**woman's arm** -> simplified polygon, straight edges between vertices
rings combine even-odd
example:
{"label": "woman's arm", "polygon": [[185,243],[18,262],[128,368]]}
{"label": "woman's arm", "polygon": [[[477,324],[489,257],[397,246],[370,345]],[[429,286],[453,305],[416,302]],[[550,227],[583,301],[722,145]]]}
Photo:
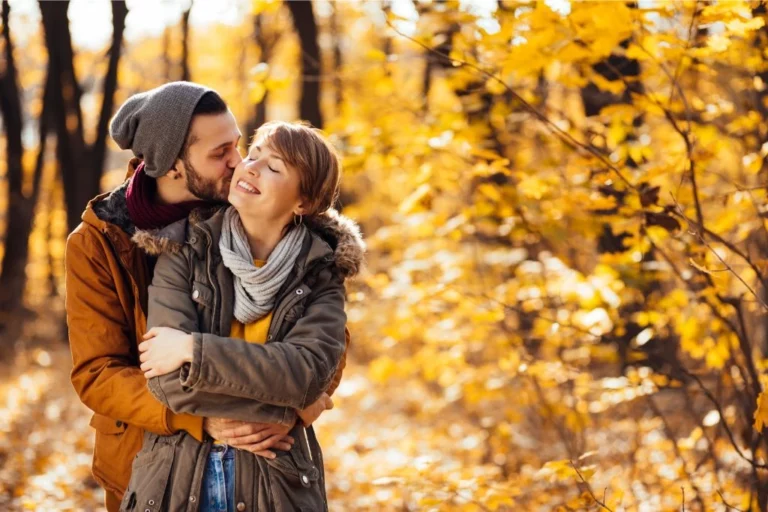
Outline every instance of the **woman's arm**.
{"label": "woman's arm", "polygon": [[316,401],[332,382],[346,345],[343,278],[330,269],[325,269],[321,274],[308,298],[304,314],[283,340],[262,345],[249,343],[236,339],[221,337],[210,334],[193,333],[193,351],[191,364],[183,367],[181,373],[182,385],[191,390],[256,399],[262,402],[302,409]]}
{"label": "woman's arm", "polygon": [[[289,407],[278,406],[249,397],[233,396],[229,394],[216,394],[207,389],[184,387],[178,370],[149,380],[149,388],[153,395],[175,413],[190,413],[198,416],[226,418],[254,422],[292,424],[296,419],[296,411]],[[190,269],[185,247],[182,251],[175,253],[165,253],[160,256],[155,267],[152,285],[149,288],[149,293],[147,327],[168,327],[190,333],[199,331],[197,309],[191,297]],[[241,373],[242,367],[238,364],[227,368],[229,373]]]}
{"label": "woman's arm", "polygon": [[295,423],[298,416],[296,410],[289,407],[277,406],[252,399],[191,389],[183,386],[178,370],[168,374],[152,378],[147,382],[151,393],[176,414],[184,413],[209,418],[223,418],[243,421],[286,425],[291,426]]}

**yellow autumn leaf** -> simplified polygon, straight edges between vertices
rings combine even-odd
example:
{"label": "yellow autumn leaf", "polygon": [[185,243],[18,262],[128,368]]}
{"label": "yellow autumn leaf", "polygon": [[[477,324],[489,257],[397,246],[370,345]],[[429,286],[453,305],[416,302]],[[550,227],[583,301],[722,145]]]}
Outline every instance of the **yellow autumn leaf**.
{"label": "yellow autumn leaf", "polygon": [[764,391],[759,394],[757,401],[757,407],[754,414],[754,427],[759,433],[768,425],[768,392]]}

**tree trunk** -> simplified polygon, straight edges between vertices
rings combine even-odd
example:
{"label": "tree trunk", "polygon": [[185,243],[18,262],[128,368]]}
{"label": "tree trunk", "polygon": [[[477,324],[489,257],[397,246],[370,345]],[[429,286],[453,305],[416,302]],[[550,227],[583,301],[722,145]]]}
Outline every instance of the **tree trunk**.
{"label": "tree trunk", "polygon": [[323,120],[320,108],[320,81],[322,68],[318,40],[318,32],[313,10],[313,2],[293,1],[286,1],[293,18],[295,28],[300,39],[302,58],[302,78],[300,108],[300,117],[308,121],[317,128],[323,128]]}
{"label": "tree trunk", "polygon": [[[261,61],[269,64],[272,51],[272,46],[264,32],[263,14],[258,14],[254,20],[254,28],[256,41],[260,48],[261,52]],[[266,122],[266,109],[268,94],[267,91],[260,102],[255,105],[255,110],[253,123],[254,125],[250,131],[251,135],[260,126]]]}
{"label": "tree trunk", "polygon": [[181,80],[186,81],[190,81],[191,77],[189,65],[189,19],[192,6],[192,1],[189,7],[183,14],[182,18],[182,73]]}
{"label": "tree trunk", "polygon": [[167,82],[172,80],[172,64],[170,54],[170,27],[166,27],[163,33],[163,57],[164,77],[164,81]]}
{"label": "tree trunk", "polygon": [[100,177],[105,163],[109,121],[113,114],[114,106],[114,96],[117,89],[118,70],[124,36],[125,22],[128,10],[125,1],[111,1],[113,17],[113,35],[109,53],[109,59],[107,71],[103,81],[102,104],[96,132],[96,139],[90,149],[90,163],[93,169],[93,173]]}
{"label": "tree trunk", "polygon": [[[260,51],[260,61],[269,64],[273,51],[275,45],[279,36],[272,32],[268,34],[264,28],[266,24],[263,12],[254,16],[254,26],[253,39]],[[266,110],[269,93],[267,90],[260,102],[254,105],[253,114],[246,124],[246,133],[248,137],[252,136],[257,128],[264,124],[267,120],[267,114]]]}
{"label": "tree trunk", "polygon": [[[47,131],[47,115],[50,103],[50,72],[46,80],[43,96],[43,107],[39,126],[40,138],[39,151],[34,171],[31,193],[25,195],[23,188],[24,181],[22,132],[23,126],[20,91],[17,80],[17,73],[9,24],[10,6],[9,2],[2,2],[2,30],[5,50],[3,72],[0,76],[0,112],[3,118],[6,138],[7,174],[9,192],[7,216],[8,220],[5,241],[5,251],[0,272],[0,331],[4,340],[11,342],[16,339],[21,324],[18,320],[18,312],[23,309],[23,297],[26,284],[26,265],[28,253],[28,242],[34,219],[34,211],[40,186],[45,149],[45,143]],[[17,329],[12,331],[8,328],[14,324]]]}
{"label": "tree trunk", "polygon": [[[389,77],[391,73],[388,63],[393,51],[392,44],[392,39],[388,31],[381,31],[384,33],[383,38],[382,51],[386,57],[385,64],[385,75]],[[382,10],[384,14],[388,19],[391,12],[391,0],[384,0],[382,3]]]}
{"label": "tree trunk", "polygon": [[339,15],[339,2],[333,4],[330,20],[333,52],[333,74],[334,94],[336,114],[337,118],[341,116],[341,108],[343,100],[343,86],[341,78],[342,66],[341,37],[338,17]]}
{"label": "tree trunk", "polygon": [[[768,100],[768,59],[764,59],[762,68],[756,73],[757,83],[761,83],[762,87],[756,89],[754,99],[756,108],[763,120],[756,128],[755,133],[757,142],[753,151],[759,153],[762,147],[768,140]],[[755,322],[761,323],[761,328],[757,334],[756,344],[764,356],[768,356],[768,315],[758,314]],[[760,253],[760,258],[768,257],[768,237],[762,236],[764,232],[758,231],[754,234],[756,248]],[[768,28],[764,24],[755,34],[753,44],[755,48],[765,48],[768,43]],[[763,17],[768,23],[768,5],[764,2],[760,2],[752,11],[752,17],[757,18]],[[765,183],[768,172],[768,154],[762,158],[762,164],[759,173],[760,182]],[[760,295],[762,300],[768,300],[768,290],[767,286],[760,286]]]}
{"label": "tree trunk", "polygon": [[85,144],[80,99],[81,93],[74,69],[74,55],[67,16],[68,2],[49,2],[41,1],[40,5],[53,87],[53,105],[52,112],[57,138],[57,155],[61,168],[66,204],[68,228],[70,232],[79,224],[81,214],[88,201],[99,193],[102,170],[106,153],[107,125],[114,106],[114,94],[117,87],[117,72],[121,51],[127,8],[124,1],[112,3],[114,29],[107,73],[104,79],[103,98],[97,129],[97,137],[92,145]]}

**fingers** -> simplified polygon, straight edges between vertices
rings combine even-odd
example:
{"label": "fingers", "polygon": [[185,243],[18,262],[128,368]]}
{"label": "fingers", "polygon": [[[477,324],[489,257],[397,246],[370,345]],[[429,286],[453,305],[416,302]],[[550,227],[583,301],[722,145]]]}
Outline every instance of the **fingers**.
{"label": "fingers", "polygon": [[[274,442],[280,441],[292,444],[296,441],[290,436],[284,436],[281,434],[276,434],[270,431],[263,431],[258,433],[251,435],[228,439],[227,444],[238,447],[243,447],[255,445],[263,442],[269,439],[276,439]],[[272,445],[262,447],[261,449],[271,448]]]}
{"label": "fingers", "polygon": [[[141,343],[140,343],[138,347],[140,352],[145,352],[150,349],[151,344],[149,341],[145,341]],[[143,335],[145,336],[144,340],[148,340],[150,338],[146,338],[147,335]]]}
{"label": "fingers", "polygon": [[306,410],[302,412],[299,416],[304,426],[307,427],[311,426],[312,424],[317,418],[319,416],[319,412],[313,408],[310,410]]}
{"label": "fingers", "polygon": [[283,436],[281,434],[277,434],[270,437],[263,441],[242,447],[244,449],[253,452],[258,452],[268,450],[273,447],[282,440]]}
{"label": "fingers", "polygon": [[221,433],[222,437],[231,438],[235,438],[252,435],[269,429],[272,425],[264,423],[243,423],[233,428],[225,428]]}
{"label": "fingers", "polygon": [[157,370],[153,369],[151,369],[151,370],[144,373],[145,378],[148,380],[156,376],[160,375],[160,374]]}
{"label": "fingers", "polygon": [[153,327],[143,335],[143,340],[148,340],[154,337],[158,334],[157,328]]}
{"label": "fingers", "polygon": [[265,432],[262,432],[254,434],[236,437],[229,437],[225,438],[224,442],[229,445],[244,449],[250,446],[261,442],[270,437],[272,434]]}
{"label": "fingers", "polygon": [[276,443],[274,447],[273,448],[278,450],[285,451],[290,451],[294,444],[281,441],[277,443]]}
{"label": "fingers", "polygon": [[325,396],[325,408],[326,410],[330,410],[334,408],[334,403],[330,396],[326,395]]}
{"label": "fingers", "polygon": [[271,451],[265,450],[266,451],[252,452],[256,455],[264,457],[269,459],[273,459],[277,457],[275,453]]}
{"label": "fingers", "polygon": [[142,352],[140,355],[140,360],[142,363],[146,362],[149,358],[149,356],[147,352]]}

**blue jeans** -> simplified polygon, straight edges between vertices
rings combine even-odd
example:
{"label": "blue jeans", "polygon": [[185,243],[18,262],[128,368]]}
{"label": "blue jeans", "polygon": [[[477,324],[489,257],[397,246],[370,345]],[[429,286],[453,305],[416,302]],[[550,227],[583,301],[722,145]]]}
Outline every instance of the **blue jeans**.
{"label": "blue jeans", "polygon": [[201,494],[200,512],[235,512],[234,486],[235,472],[235,449],[224,445],[214,445],[209,455],[203,480]]}

